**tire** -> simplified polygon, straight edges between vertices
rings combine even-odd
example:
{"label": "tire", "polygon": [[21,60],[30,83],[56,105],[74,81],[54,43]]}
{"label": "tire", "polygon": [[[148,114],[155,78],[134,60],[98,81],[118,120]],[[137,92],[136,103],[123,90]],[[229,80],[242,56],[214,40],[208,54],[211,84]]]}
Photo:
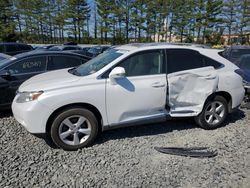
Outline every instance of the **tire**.
{"label": "tire", "polygon": [[228,104],[226,100],[226,99],[221,96],[215,96],[207,101],[204,106],[203,111],[196,117],[195,118],[195,122],[201,127],[208,130],[215,129],[222,126],[228,114]]}
{"label": "tire", "polygon": [[59,113],[55,118],[52,124],[50,134],[53,141],[57,146],[65,150],[71,151],[80,149],[84,147],[90,146],[95,140],[98,134],[99,129],[98,126],[98,122],[94,114],[90,111],[86,109],[82,108],[76,108],[78,107],[74,108],[67,109]]}

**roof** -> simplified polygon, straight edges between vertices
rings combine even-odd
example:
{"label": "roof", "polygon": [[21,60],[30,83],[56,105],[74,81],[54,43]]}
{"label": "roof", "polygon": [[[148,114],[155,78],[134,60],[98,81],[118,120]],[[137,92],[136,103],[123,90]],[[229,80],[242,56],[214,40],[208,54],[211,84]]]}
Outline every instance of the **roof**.
{"label": "roof", "polygon": [[235,49],[250,49],[250,45],[234,45],[228,48]]}
{"label": "roof", "polygon": [[5,44],[12,45],[24,45],[31,46],[28,44],[23,43],[9,42],[1,42],[0,45],[2,44],[7,45]]}
{"label": "roof", "polygon": [[210,49],[210,47],[205,45],[199,44],[181,43],[131,43],[133,44],[128,44],[115,47],[116,48],[120,50],[125,50],[129,51],[134,50],[141,48],[146,49],[163,48],[181,48],[194,49],[198,49],[196,48],[202,49],[207,48],[205,49]]}
{"label": "roof", "polygon": [[19,54],[13,57],[18,58],[22,58],[27,56],[40,55],[48,55],[57,54],[61,55],[59,54],[64,55],[73,55],[86,58],[90,58],[89,57],[76,53],[75,53],[68,51],[45,51],[33,50],[35,51],[31,51],[24,53]]}

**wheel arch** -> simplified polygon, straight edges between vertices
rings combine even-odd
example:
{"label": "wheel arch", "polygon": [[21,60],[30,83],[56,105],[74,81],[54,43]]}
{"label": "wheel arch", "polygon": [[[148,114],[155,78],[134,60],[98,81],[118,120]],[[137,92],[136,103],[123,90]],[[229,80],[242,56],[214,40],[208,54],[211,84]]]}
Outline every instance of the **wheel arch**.
{"label": "wheel arch", "polygon": [[49,117],[46,123],[46,133],[49,134],[50,132],[51,126],[53,121],[58,114],[63,111],[67,109],[74,108],[72,107],[78,108],[76,107],[84,108],[91,111],[96,117],[98,121],[98,125],[101,132],[102,130],[102,116],[99,110],[94,106],[90,104],[86,103],[71,103],[73,104],[68,104],[61,107],[55,110]]}
{"label": "wheel arch", "polygon": [[210,100],[216,96],[220,96],[224,98],[225,98],[226,102],[227,100],[228,108],[228,112],[231,113],[232,111],[232,97],[228,92],[224,91],[218,91],[214,93],[213,93],[209,96],[207,98],[204,104],[204,105],[206,104],[208,100]]}

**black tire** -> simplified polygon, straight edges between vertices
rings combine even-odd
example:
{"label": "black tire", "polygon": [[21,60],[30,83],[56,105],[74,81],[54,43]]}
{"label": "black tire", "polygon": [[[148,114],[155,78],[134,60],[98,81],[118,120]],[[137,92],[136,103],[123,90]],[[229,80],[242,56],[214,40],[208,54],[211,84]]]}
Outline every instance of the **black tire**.
{"label": "black tire", "polygon": [[[50,134],[53,141],[57,146],[65,150],[72,151],[83,148],[84,147],[90,146],[95,140],[98,134],[99,129],[98,124],[98,122],[94,114],[90,111],[86,109],[77,107],[73,107],[75,108],[64,109],[66,110],[60,112],[55,118],[52,124]],[[79,144],[74,145],[69,144],[64,142],[60,137],[59,131],[66,127],[69,127],[64,124],[64,120],[68,120],[70,118],[76,118],[79,116],[80,117],[78,118],[83,117],[85,118],[84,123],[81,124],[81,126],[87,126],[87,129],[90,129],[90,134],[83,135],[83,137],[86,137],[82,143],[80,143],[81,140],[78,135]],[[75,134],[79,135],[83,133],[76,133],[76,124],[74,129],[69,129],[66,131],[74,131],[74,133],[70,133],[68,137],[65,138],[69,138],[72,137],[72,141],[75,144],[74,139]],[[70,139],[66,141],[71,142]],[[78,119],[77,122],[75,123],[78,123]],[[86,128],[82,128],[85,129],[86,131]],[[67,132],[65,131],[66,132],[61,132],[63,133]],[[79,129],[82,127],[78,128]]]}
{"label": "black tire", "polygon": [[[205,104],[202,112],[196,117],[195,118],[195,122],[201,127],[208,130],[215,129],[222,126],[225,121],[225,120],[228,115],[228,104],[226,100],[226,99],[221,96],[214,96],[213,98],[209,99],[208,100]],[[216,118],[214,123],[208,123],[207,117],[211,116],[210,115],[206,115],[206,111],[209,110],[210,106],[215,103],[218,103],[222,105],[223,105],[224,111],[224,113],[221,112],[222,114],[219,120],[218,119],[213,116],[212,115],[212,119]],[[216,122],[217,121],[219,122]]]}

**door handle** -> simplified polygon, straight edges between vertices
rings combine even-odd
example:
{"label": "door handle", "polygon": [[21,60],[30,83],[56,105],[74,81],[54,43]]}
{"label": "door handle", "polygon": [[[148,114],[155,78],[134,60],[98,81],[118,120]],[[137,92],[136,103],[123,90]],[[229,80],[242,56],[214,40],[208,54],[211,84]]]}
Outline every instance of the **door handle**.
{"label": "door handle", "polygon": [[163,87],[167,86],[163,83],[157,82],[155,83],[154,84],[153,82],[152,87],[157,88]]}

